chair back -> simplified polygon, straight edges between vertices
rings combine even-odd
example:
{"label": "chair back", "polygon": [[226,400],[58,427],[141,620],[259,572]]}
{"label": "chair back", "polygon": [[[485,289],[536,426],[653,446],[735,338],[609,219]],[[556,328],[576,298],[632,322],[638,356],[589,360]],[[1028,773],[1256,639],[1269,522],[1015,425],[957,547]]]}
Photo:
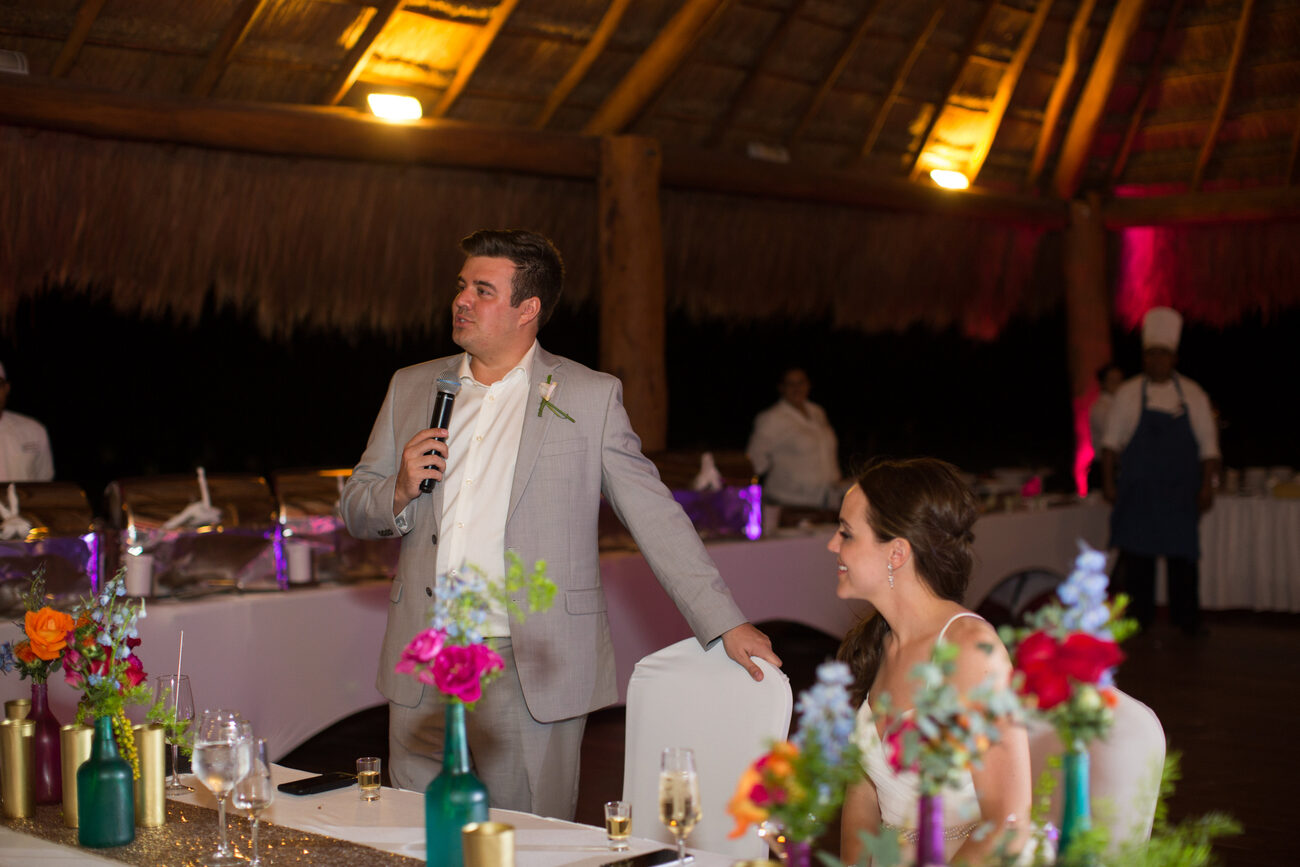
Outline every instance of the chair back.
{"label": "chair back", "polygon": [[[1148,706],[1116,689],[1119,700],[1114,710],[1115,721],[1107,739],[1095,741],[1089,746],[1089,781],[1094,826],[1108,826],[1113,849],[1126,841],[1150,839],[1166,748],[1166,740],[1160,721]],[[1029,729],[1032,774],[1035,785],[1048,766],[1048,757],[1063,754],[1063,747],[1053,728],[1046,723],[1032,722]],[[1051,799],[1050,820],[1059,827],[1062,813],[1063,787],[1060,771],[1055,769],[1056,786]]]}
{"label": "chair back", "polygon": [[659,820],[657,798],[660,755],[665,747],[688,747],[694,750],[700,785],[702,819],[687,840],[688,846],[744,859],[767,857],[767,847],[755,834],[731,841],[726,836],[735,825],[725,810],[744,769],[762,755],[773,741],[786,738],[794,705],[788,677],[761,658],[754,660],[764,672],[764,681],[754,682],[747,672],[728,657],[719,640],[706,651],[691,637],[650,654],[637,663],[628,685],[623,799],[633,804],[632,835],[671,843],[673,838]]}

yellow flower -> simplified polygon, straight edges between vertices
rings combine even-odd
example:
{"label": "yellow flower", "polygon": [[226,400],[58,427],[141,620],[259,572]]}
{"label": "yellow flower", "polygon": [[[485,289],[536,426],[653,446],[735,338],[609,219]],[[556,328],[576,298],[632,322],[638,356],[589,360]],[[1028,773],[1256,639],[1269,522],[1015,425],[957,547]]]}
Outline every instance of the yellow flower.
{"label": "yellow flower", "polygon": [[66,646],[67,633],[74,628],[75,622],[69,615],[46,606],[35,612],[28,611],[25,615],[25,631],[31,642],[32,652],[39,658],[46,661],[51,661],[59,658]]}

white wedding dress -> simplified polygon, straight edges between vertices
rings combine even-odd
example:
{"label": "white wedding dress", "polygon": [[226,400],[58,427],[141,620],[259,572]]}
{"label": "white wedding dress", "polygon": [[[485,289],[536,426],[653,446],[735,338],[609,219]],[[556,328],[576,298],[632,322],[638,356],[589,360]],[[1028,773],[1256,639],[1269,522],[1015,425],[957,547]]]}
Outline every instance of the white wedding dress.
{"label": "white wedding dress", "polygon": [[[920,789],[919,774],[912,772],[896,773],[890,765],[871,709],[869,694],[858,710],[855,738],[861,750],[863,768],[875,787],[882,820],[882,828],[899,832],[903,839],[903,864],[912,863],[917,836]],[[969,770],[961,772],[959,786],[944,789],[941,796],[944,821],[944,844],[945,860],[949,861],[968,836],[979,828],[982,818],[974,783]],[[1017,864],[1032,864],[1032,839],[1022,852]],[[949,619],[939,634],[940,641],[953,621],[964,616],[979,617],[971,612],[962,612]]]}

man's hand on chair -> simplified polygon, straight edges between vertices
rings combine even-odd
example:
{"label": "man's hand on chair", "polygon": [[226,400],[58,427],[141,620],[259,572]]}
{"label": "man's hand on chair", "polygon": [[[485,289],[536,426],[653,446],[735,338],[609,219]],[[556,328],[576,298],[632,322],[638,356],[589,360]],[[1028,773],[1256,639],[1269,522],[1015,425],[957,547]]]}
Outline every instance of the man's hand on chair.
{"label": "man's hand on chair", "polygon": [[773,652],[770,639],[765,634],[750,623],[743,623],[722,634],[722,641],[728,656],[748,671],[754,681],[762,681],[763,671],[752,661],[751,657],[758,657],[766,660],[778,668],[782,665],[780,658]]}

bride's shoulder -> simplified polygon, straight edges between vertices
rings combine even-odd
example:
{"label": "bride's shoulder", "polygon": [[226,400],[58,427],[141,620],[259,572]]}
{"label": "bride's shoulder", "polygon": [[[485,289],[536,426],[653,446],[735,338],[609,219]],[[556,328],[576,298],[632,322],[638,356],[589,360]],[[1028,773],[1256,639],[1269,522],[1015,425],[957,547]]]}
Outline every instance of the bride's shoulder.
{"label": "bride's shoulder", "polygon": [[1001,678],[1009,678],[1011,666],[1010,658],[995,629],[989,622],[978,616],[959,616],[951,622],[945,636],[947,640],[958,647],[956,679],[959,683],[968,682],[972,685],[981,681],[991,674]]}

